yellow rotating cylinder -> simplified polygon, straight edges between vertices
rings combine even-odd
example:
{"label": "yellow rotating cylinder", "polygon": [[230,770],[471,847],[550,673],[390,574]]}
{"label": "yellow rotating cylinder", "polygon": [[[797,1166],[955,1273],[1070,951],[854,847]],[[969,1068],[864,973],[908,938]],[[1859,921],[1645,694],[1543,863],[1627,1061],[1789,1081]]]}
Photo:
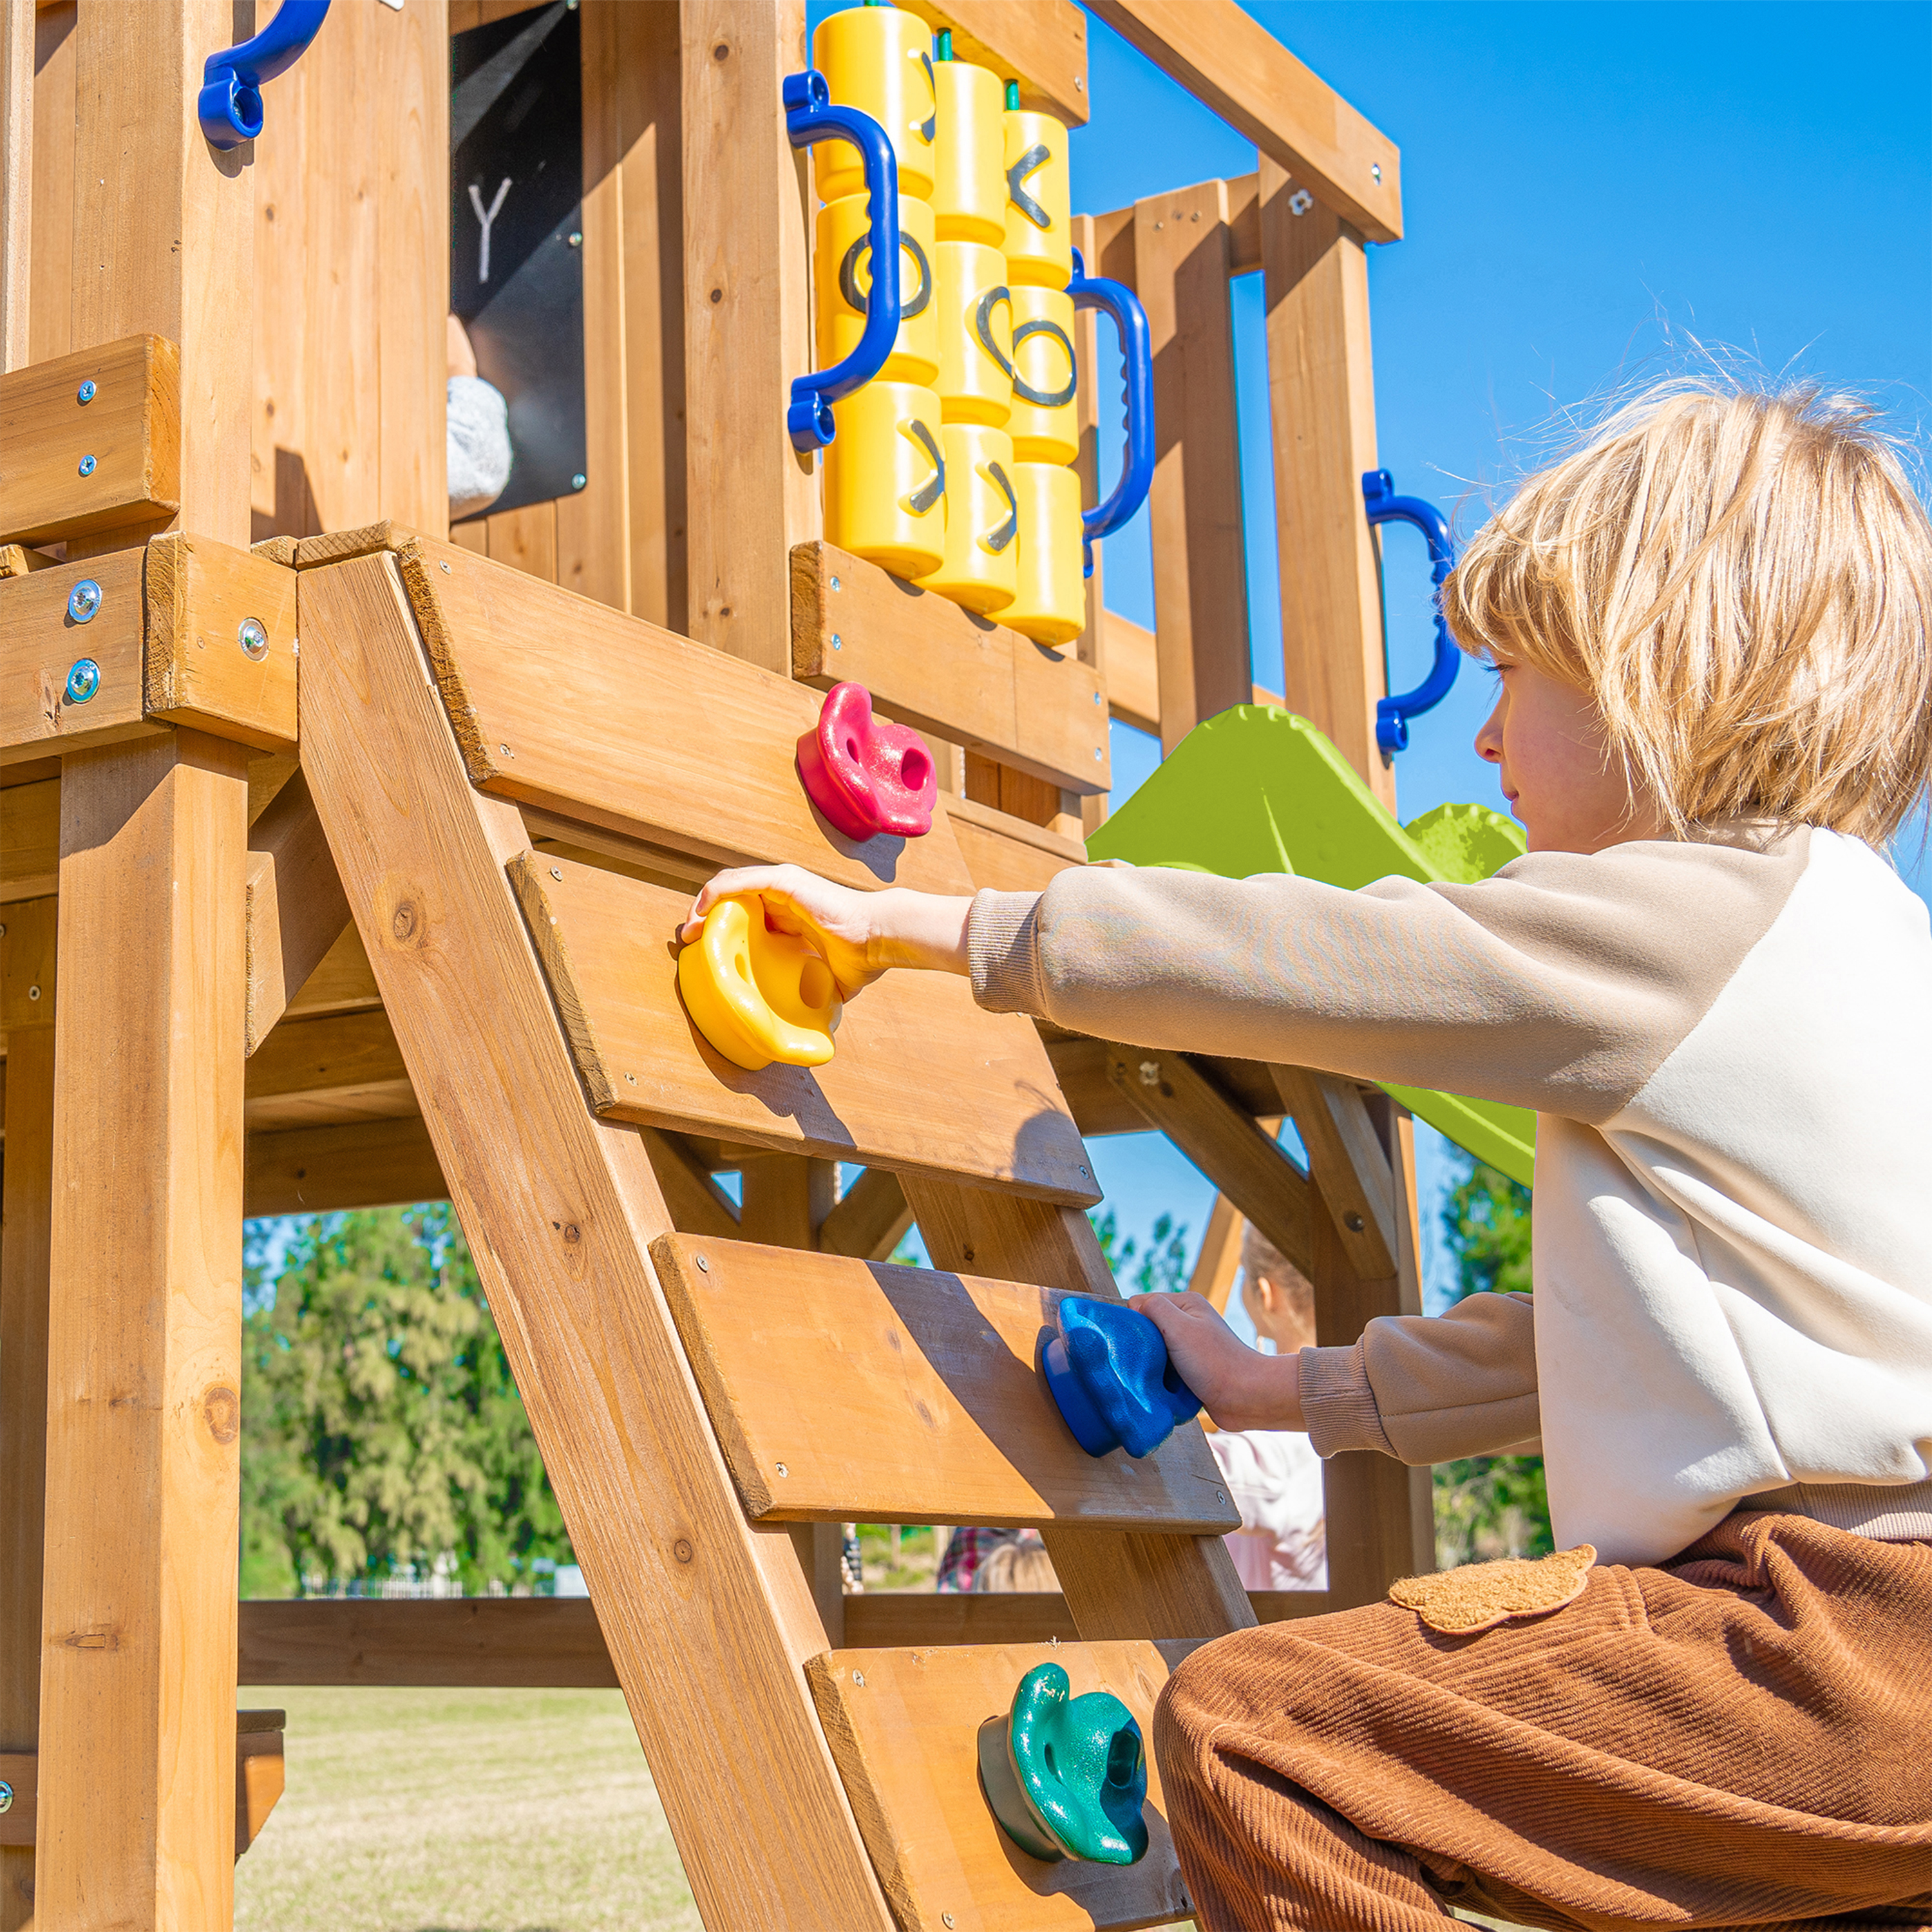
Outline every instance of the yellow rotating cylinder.
{"label": "yellow rotating cylinder", "polygon": [[1000,248],[1006,236],[1005,135],[999,79],[988,70],[951,58],[950,31],[939,35],[939,57],[932,68],[936,105],[933,198],[940,238],[976,242]]}
{"label": "yellow rotating cylinder", "polygon": [[823,454],[825,539],[904,579],[916,579],[940,567],[946,554],[946,470],[939,399],[931,390],[916,385],[878,380],[834,405],[835,439]]}
{"label": "yellow rotating cylinder", "polygon": [[1052,115],[1019,109],[1017,82],[1008,82],[1004,119],[1004,218],[1002,243],[1008,259],[1010,282],[1065,290],[1072,274],[1070,207],[1066,128]]}
{"label": "yellow rotating cylinder", "polygon": [[939,374],[935,385],[946,422],[972,422],[995,428],[1005,427],[1012,405],[1012,303],[1004,278],[1005,258],[998,249],[974,243],[940,240],[935,244],[934,268]]}
{"label": "yellow rotating cylinder", "polygon": [[942,430],[946,477],[944,560],[917,580],[921,586],[984,616],[999,613],[1014,599],[1018,512],[1012,482],[1013,462],[1010,438],[1003,431],[976,424],[947,422]]}
{"label": "yellow rotating cylinder", "polygon": [[[868,198],[862,193],[830,204],[818,213],[813,268],[819,367],[830,368],[854,352],[863,332],[872,283]],[[884,380],[930,387],[938,374],[938,356],[933,274],[934,217],[930,203],[902,196],[898,202],[901,250],[902,325],[891,352],[880,373]]]}
{"label": "yellow rotating cylinder", "polygon": [[1084,628],[1086,610],[1079,483],[1075,471],[1060,464],[1019,462],[1010,471],[1016,502],[1015,598],[998,613],[998,621],[1041,644],[1056,647],[1072,641]]}
{"label": "yellow rotating cylinder", "polygon": [[1070,464],[1075,460],[1078,448],[1073,302],[1064,291],[1022,284],[1011,287],[1012,410],[1007,426],[1018,463]]}
{"label": "yellow rotating cylinder", "polygon": [[[916,15],[892,6],[868,4],[848,8],[825,17],[813,38],[813,64],[824,76],[832,103],[859,108],[880,122],[896,155],[900,194],[914,199],[929,199],[934,189],[934,100],[929,29]],[[865,192],[863,170],[857,149],[844,140],[825,140],[814,146],[814,183],[820,200],[830,202]]]}

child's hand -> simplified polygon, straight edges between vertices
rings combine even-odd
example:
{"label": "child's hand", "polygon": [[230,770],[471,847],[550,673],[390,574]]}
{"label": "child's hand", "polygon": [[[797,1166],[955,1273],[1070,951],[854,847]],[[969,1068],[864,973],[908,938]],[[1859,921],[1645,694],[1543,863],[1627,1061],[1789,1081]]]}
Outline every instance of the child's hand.
{"label": "child's hand", "polygon": [[1302,1430],[1298,1354],[1268,1357],[1242,1343],[1205,1297],[1189,1291],[1184,1293],[1157,1292],[1131,1298],[1130,1305],[1152,1320],[1160,1330],[1176,1372],[1196,1395],[1217,1426],[1225,1429]]}
{"label": "child's hand", "polygon": [[707,912],[722,898],[758,895],[774,928],[808,939],[826,958],[842,1000],[849,1000],[886,970],[896,965],[967,974],[965,926],[972,902],[969,898],[946,898],[895,888],[875,892],[855,890],[822,879],[795,865],[736,868],[717,874],[699,893],[678,936],[686,944],[695,942]]}

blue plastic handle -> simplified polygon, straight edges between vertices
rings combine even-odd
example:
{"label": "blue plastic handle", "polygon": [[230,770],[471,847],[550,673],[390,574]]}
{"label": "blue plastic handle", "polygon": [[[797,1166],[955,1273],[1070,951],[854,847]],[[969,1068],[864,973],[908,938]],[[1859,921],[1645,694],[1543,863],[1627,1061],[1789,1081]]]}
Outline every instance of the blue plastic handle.
{"label": "blue plastic handle", "polygon": [[1391,473],[1380,470],[1364,474],[1361,482],[1368,522],[1372,526],[1391,520],[1407,522],[1422,531],[1427,544],[1436,596],[1435,654],[1431,668],[1422,683],[1412,691],[1377,700],[1376,738],[1386,758],[1408,747],[1410,719],[1434,707],[1446,697],[1455,681],[1461,655],[1450,637],[1440,607],[1440,590],[1456,566],[1456,554],[1448,524],[1439,509],[1426,500],[1395,495]]}
{"label": "blue plastic handle", "polygon": [[1145,312],[1134,292],[1114,280],[1088,277],[1080,253],[1072,252],[1073,274],[1066,290],[1077,309],[1094,308],[1108,316],[1114,323],[1121,344],[1126,404],[1126,453],[1123,473],[1114,491],[1103,502],[1082,514],[1085,574],[1092,574],[1092,544],[1121,526],[1142,508],[1150,487],[1156,457],[1150,332]]}
{"label": "blue plastic handle", "polygon": [[901,250],[896,155],[881,125],[857,108],[831,104],[827,82],[816,69],[809,69],[783,79],[782,93],[791,145],[802,148],[827,136],[847,139],[860,150],[868,198],[872,281],[860,339],[850,355],[832,368],[795,379],[785,420],[794,447],[806,453],[829,446],[835,438],[832,405],[876,378],[890,355],[901,326]]}
{"label": "blue plastic handle", "polygon": [[1041,1349],[1041,1365],[1050,1392],[1076,1441],[1089,1455],[1099,1457],[1119,1447],[1138,1459],[1160,1446],[1177,1424],[1198,1414],[1202,1405],[1172,1368],[1160,1330],[1149,1318],[1119,1303],[1070,1295],[1060,1300],[1055,1313],[1057,1330]]}
{"label": "blue plastic handle", "polygon": [[268,26],[249,40],[208,57],[204,65],[204,83],[198,94],[197,110],[202,131],[212,147],[230,151],[262,134],[264,116],[261,86],[286,70],[308,49],[328,12],[330,0],[285,0]]}

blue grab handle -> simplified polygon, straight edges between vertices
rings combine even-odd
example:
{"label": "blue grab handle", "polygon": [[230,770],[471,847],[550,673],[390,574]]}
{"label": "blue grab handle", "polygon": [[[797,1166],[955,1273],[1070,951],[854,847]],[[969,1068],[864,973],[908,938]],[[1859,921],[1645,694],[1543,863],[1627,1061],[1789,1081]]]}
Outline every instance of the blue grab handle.
{"label": "blue grab handle", "polygon": [[1120,1303],[1069,1295],[1056,1308],[1056,1330],[1040,1352],[1042,1367],[1049,1390],[1077,1442],[1090,1456],[1099,1457],[1119,1447],[1137,1459],[1160,1447],[1178,1424],[1198,1414],[1202,1405],[1172,1368],[1160,1330],[1150,1318]]}
{"label": "blue grab handle", "polygon": [[795,379],[786,419],[791,442],[800,452],[808,452],[830,445],[836,434],[832,405],[878,376],[891,353],[901,326],[901,239],[898,226],[896,158],[884,130],[872,117],[852,106],[831,104],[827,82],[817,70],[810,69],[784,77],[782,90],[788,137],[794,147],[806,147],[827,136],[848,139],[860,151],[868,198],[872,282],[860,340],[850,353],[834,368]]}
{"label": "blue grab handle", "polygon": [[1092,574],[1092,544],[1121,526],[1142,508],[1150,487],[1156,457],[1150,330],[1144,310],[1134,292],[1116,280],[1088,276],[1078,250],[1072,252],[1073,274],[1067,289],[1076,309],[1096,308],[1113,320],[1121,343],[1126,404],[1126,452],[1123,474],[1113,492],[1100,506],[1082,514],[1085,574]]}
{"label": "blue grab handle", "polygon": [[1396,495],[1390,472],[1380,470],[1364,473],[1361,481],[1367,520],[1372,527],[1390,520],[1406,521],[1423,532],[1432,563],[1432,581],[1436,587],[1435,656],[1430,670],[1421,684],[1411,692],[1378,699],[1376,708],[1376,740],[1386,758],[1408,747],[1410,719],[1434,707],[1445,698],[1455,682],[1461,655],[1450,637],[1440,604],[1440,590],[1456,566],[1456,553],[1448,524],[1439,509],[1425,499]]}
{"label": "blue grab handle", "polygon": [[328,12],[330,0],[284,0],[268,26],[249,40],[207,57],[197,102],[198,116],[203,136],[217,150],[230,151],[262,134],[264,116],[261,86],[286,70],[308,49]]}

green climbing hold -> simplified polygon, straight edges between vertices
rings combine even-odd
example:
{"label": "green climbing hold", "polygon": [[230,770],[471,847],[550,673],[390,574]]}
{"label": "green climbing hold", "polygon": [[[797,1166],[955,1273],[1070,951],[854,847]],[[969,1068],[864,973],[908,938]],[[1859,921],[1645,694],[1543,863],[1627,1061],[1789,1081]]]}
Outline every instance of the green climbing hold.
{"label": "green climbing hold", "polygon": [[1036,1666],[1021,1678],[1009,1716],[988,1718],[980,1729],[977,1751],[982,1791],[1000,1827],[1028,1856],[1048,1863],[1065,1858],[1123,1865],[1136,1863],[1148,1850],[1148,1834],[1142,1811],[1148,1789],[1144,1748],[1138,1724],[1122,1700],[1104,1691],[1072,1697],[1067,1672],[1050,1661]]}
{"label": "green climbing hold", "polygon": [[[1088,841],[1088,856],[1199,871],[1235,879],[1270,872],[1291,872],[1352,890],[1392,875],[1432,883],[1476,883],[1524,852],[1522,829],[1500,814],[1474,804],[1444,805],[1404,826],[1399,824],[1331,742],[1306,720],[1276,706],[1237,706],[1198,725]],[[1532,1184],[1535,1116],[1528,1110],[1493,1101],[1386,1084],[1384,1090],[1450,1139],[1526,1186]]]}

